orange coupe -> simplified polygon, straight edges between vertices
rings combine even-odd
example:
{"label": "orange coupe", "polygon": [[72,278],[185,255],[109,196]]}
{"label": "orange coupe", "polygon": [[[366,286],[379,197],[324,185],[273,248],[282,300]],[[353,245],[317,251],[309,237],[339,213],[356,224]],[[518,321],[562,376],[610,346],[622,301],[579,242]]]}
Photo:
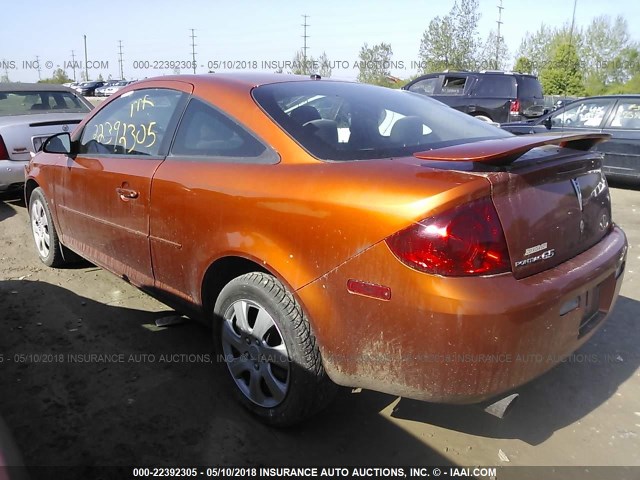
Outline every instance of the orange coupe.
{"label": "orange coupe", "polygon": [[592,135],[516,137],[419,94],[362,84],[284,75],[211,75],[154,78],[130,84],[90,113],[72,134],[52,136],[27,167],[26,195],[37,253],[47,266],[61,266],[74,252],[191,316],[212,323],[215,340],[239,400],[263,420],[276,426],[299,422],[326,405],[338,385],[363,388],[434,402],[471,403],[494,397],[542,374],[586,342],[614,306],[622,281],[627,247],[625,235],[612,221],[609,190],[601,169],[601,156],[588,150],[607,136]]}

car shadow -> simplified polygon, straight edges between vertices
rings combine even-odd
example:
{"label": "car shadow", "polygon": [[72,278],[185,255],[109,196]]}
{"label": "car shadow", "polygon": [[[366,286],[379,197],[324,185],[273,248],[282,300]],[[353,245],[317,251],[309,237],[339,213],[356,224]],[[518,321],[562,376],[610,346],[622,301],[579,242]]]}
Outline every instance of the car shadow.
{"label": "car shadow", "polygon": [[623,189],[630,190],[640,191],[640,181],[636,180],[617,180],[607,179],[608,183],[610,187]]}
{"label": "car shadow", "polygon": [[[395,398],[372,392],[353,394],[344,389],[329,408],[301,426],[284,429],[270,428],[258,422],[234,399],[225,365],[218,363],[213,351],[211,332],[199,323],[190,321],[170,328],[156,328],[155,319],[175,313],[169,310],[156,312],[111,305],[80,296],[62,287],[39,281],[0,281],[0,330],[0,350],[4,358],[0,366],[0,399],[0,413],[10,427],[27,466],[58,465],[74,466],[93,465],[175,465],[177,458],[181,465],[271,466],[452,465],[451,461],[380,413]],[[38,469],[31,468],[32,479],[38,478]]]}
{"label": "car shadow", "polygon": [[595,335],[572,356],[544,375],[515,390],[520,396],[509,415],[501,420],[487,413],[478,406],[464,406],[432,404],[403,399],[397,404],[391,416],[397,418],[422,422],[469,434],[492,438],[519,439],[531,445],[538,445],[550,437],[554,432],[583,418],[614,395],[620,385],[634,375],[640,365],[638,346],[640,342],[640,331],[637,327],[637,313],[640,309],[640,302],[620,295],[611,317]]}
{"label": "car shadow", "polygon": [[16,214],[15,209],[11,206],[25,207],[24,200],[21,195],[21,191],[15,190],[13,191],[0,193],[0,222],[15,215]]}

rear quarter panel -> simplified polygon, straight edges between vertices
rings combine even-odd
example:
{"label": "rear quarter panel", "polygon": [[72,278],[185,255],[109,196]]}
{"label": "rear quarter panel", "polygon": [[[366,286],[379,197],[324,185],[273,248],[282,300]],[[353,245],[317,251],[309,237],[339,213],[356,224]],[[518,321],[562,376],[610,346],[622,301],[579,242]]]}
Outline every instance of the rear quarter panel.
{"label": "rear quarter panel", "polygon": [[228,256],[244,257],[262,265],[277,276],[294,291],[298,289],[399,230],[437,210],[489,193],[489,184],[486,179],[466,174],[422,168],[390,161],[327,163],[316,161],[304,164],[244,165],[167,159],[154,176],[151,206],[151,240],[157,281],[179,290],[171,292],[200,305],[202,281],[208,267],[217,259]]}

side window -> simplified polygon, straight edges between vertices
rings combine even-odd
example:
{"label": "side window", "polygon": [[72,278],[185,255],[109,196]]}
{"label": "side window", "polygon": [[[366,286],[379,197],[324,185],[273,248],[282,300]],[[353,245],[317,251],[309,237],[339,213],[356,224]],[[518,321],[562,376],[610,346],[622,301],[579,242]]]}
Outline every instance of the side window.
{"label": "side window", "polygon": [[441,91],[443,95],[463,95],[465,86],[467,80],[467,76],[445,76],[442,87]]}
{"label": "side window", "polygon": [[143,89],[126,93],[107,106],[87,123],[80,139],[79,154],[86,154],[136,155],[157,156],[166,134],[171,119],[180,101],[185,94],[178,91],[167,89]]}
{"label": "side window", "polygon": [[216,109],[197,99],[192,99],[189,104],[181,121],[171,151],[171,156],[205,157],[223,160],[259,163],[275,163],[279,160],[278,156],[237,123],[224,115]]}
{"label": "side window", "polygon": [[433,77],[424,79],[415,83],[409,87],[409,91],[410,91],[427,95],[433,95],[440,81],[440,77]]}
{"label": "side window", "polygon": [[552,126],[560,127],[596,128],[600,127],[605,115],[611,104],[611,100],[604,99],[576,101],[563,110],[551,116],[552,122]]}
{"label": "side window", "polygon": [[514,77],[509,75],[496,75],[488,74],[480,77],[474,89],[474,95],[478,97],[495,98],[516,98],[516,81]]}
{"label": "side window", "polygon": [[626,100],[620,100],[616,108],[615,113],[611,122],[610,127],[614,128],[631,129],[640,129],[640,99],[630,99]]}

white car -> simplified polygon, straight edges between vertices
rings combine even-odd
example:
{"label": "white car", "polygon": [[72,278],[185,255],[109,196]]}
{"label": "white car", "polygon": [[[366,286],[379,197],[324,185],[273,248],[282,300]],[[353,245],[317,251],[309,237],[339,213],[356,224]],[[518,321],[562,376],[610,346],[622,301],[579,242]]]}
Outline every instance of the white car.
{"label": "white car", "polygon": [[21,186],[24,182],[24,168],[31,158],[31,154],[39,151],[43,143],[49,136],[66,131],[71,132],[75,127],[93,107],[87,100],[69,88],[59,85],[47,84],[3,83],[0,87],[0,192]]}
{"label": "white car", "polygon": [[133,83],[130,81],[124,81],[124,80],[116,83],[103,88],[103,95],[105,96],[109,96],[121,89],[123,88],[130,83]]}

